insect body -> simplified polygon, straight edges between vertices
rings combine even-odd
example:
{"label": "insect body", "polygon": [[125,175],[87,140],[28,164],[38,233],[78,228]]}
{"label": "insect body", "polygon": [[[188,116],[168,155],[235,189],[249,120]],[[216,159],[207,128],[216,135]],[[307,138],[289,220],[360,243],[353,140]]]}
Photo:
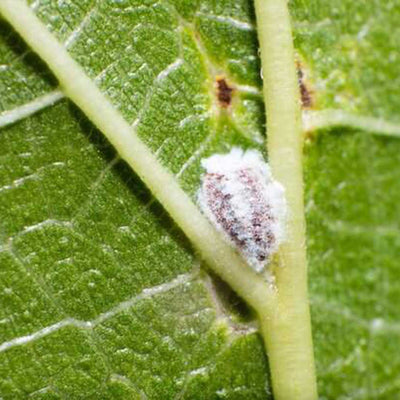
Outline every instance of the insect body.
{"label": "insect body", "polygon": [[259,272],[264,269],[284,238],[284,230],[286,211],[286,203],[283,186],[273,179],[269,168],[258,151],[250,150],[244,152],[238,148],[233,148],[229,154],[217,154],[201,161],[206,171],[203,176],[202,183],[198,198],[202,210],[218,230],[223,232],[225,236],[240,252],[252,268]]}

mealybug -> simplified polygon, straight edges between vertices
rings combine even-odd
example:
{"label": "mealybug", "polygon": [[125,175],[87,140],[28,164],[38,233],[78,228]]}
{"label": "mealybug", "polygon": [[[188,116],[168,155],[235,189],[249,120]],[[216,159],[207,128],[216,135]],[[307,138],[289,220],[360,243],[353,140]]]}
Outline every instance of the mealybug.
{"label": "mealybug", "polygon": [[199,203],[202,210],[217,229],[223,232],[225,236],[240,252],[252,268],[258,272],[263,270],[284,239],[285,231],[286,203],[283,186],[272,178],[269,166],[263,159],[261,154],[255,150],[244,151],[238,148],[234,148],[227,154],[216,154],[202,161],[202,166],[206,171],[202,179],[202,184],[198,196]]}

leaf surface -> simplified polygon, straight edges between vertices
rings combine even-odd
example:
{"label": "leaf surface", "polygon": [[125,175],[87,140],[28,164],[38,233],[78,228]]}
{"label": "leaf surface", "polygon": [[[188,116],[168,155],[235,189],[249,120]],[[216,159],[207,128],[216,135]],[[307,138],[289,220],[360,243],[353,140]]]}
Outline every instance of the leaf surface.
{"label": "leaf surface", "polygon": [[[5,399],[107,398],[112,399],[270,399],[267,359],[251,313],[220,281],[209,277],[186,239],[131,170],[118,157],[102,136],[67,99],[0,130],[0,270],[0,396]],[[233,145],[262,148],[264,118],[254,16],[251,1],[68,1],[31,1],[31,6],[131,124],[135,124],[141,137],[195,200],[201,172],[200,159],[214,152],[224,152]],[[319,133],[308,140],[305,151],[305,170],[311,302],[321,398],[390,399],[398,393],[400,382],[395,376],[400,363],[398,352],[399,312],[396,303],[400,289],[397,284],[400,208],[399,140],[373,136],[362,131],[334,128]],[[398,99],[395,95],[396,42],[393,35],[399,8],[394,2],[363,7],[346,0],[341,6],[312,0],[291,2],[297,48],[315,95],[315,109],[338,108],[359,115],[377,116],[398,123]],[[28,50],[6,23],[2,23],[0,41],[0,105],[3,115],[58,87],[45,65]],[[216,80],[223,77],[234,90],[231,105],[226,109],[218,102]]]}

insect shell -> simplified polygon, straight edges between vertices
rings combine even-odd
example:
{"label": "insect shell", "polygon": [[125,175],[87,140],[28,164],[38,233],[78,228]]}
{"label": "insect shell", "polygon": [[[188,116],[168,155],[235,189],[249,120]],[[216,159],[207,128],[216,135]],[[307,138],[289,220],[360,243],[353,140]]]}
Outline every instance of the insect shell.
{"label": "insect shell", "polygon": [[258,151],[254,150],[243,151],[239,148],[234,148],[227,154],[217,154],[202,160],[202,165],[205,170],[198,196],[199,205],[204,213],[217,229],[224,233],[225,238],[238,249],[249,265],[257,272],[262,272],[284,239],[285,235],[286,203],[283,186],[273,179],[268,165]]}

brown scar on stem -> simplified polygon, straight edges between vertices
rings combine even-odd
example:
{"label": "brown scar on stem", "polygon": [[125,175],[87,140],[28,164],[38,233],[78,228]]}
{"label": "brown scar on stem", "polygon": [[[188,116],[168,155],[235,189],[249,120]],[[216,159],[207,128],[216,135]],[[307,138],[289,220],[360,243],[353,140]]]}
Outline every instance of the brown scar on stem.
{"label": "brown scar on stem", "polygon": [[234,90],[234,88],[230,86],[225,78],[221,76],[217,76],[216,79],[216,93],[219,103],[221,107],[226,108],[231,104],[232,100],[232,94]]}
{"label": "brown scar on stem", "polygon": [[313,98],[313,90],[309,87],[309,83],[306,81],[305,76],[302,65],[300,61],[296,61],[297,70],[297,74],[300,93],[301,104],[303,108],[310,108],[312,107],[314,103]]}

